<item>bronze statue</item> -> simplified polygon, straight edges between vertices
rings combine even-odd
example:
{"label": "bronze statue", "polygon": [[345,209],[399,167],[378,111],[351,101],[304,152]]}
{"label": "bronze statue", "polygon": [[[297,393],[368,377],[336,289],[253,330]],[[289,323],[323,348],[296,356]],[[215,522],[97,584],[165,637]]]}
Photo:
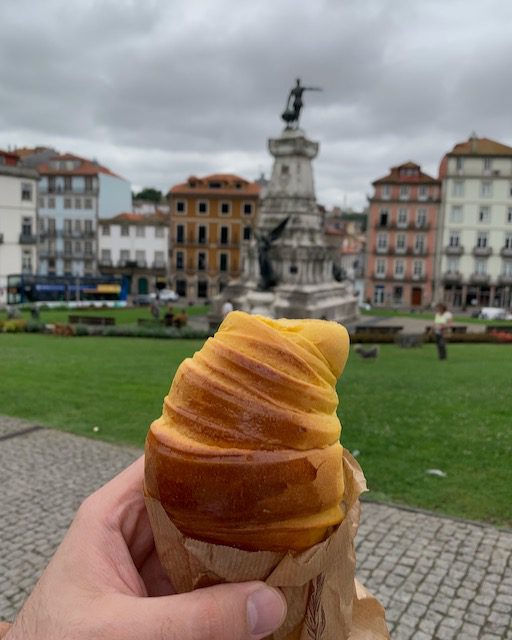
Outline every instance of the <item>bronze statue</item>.
{"label": "bronze statue", "polygon": [[290,91],[285,110],[281,116],[286,123],[288,128],[292,128],[293,122],[297,127],[303,103],[302,96],[304,91],[321,91],[321,88],[313,87],[305,87],[300,85],[300,79],[296,79],[296,86]]}
{"label": "bronze statue", "polygon": [[259,290],[266,291],[270,290],[278,283],[272,265],[269,254],[270,247],[282,234],[289,220],[289,216],[266,234],[256,234],[258,253],[258,257],[260,272],[260,280],[258,284]]}

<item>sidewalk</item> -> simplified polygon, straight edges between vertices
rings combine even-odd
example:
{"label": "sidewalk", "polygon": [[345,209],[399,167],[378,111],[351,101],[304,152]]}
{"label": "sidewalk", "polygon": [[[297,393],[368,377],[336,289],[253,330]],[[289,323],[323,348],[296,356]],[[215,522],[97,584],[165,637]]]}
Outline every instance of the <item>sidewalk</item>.
{"label": "sidewalk", "polygon": [[[512,636],[511,618],[512,604],[512,532],[392,506],[366,502],[362,505],[362,519],[357,541],[357,572],[360,579],[380,600],[386,609],[392,640],[510,640]],[[12,418],[0,417],[0,541],[0,620],[13,618],[58,544],[82,499],[135,459],[142,452],[138,449],[106,443],[38,427],[34,424]]]}

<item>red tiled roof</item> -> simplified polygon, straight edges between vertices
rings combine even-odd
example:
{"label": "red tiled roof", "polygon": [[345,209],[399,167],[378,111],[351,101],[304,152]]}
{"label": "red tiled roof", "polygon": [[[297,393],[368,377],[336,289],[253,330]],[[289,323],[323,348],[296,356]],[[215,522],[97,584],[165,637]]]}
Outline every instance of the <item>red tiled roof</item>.
{"label": "red tiled roof", "polygon": [[8,166],[14,166],[18,165],[20,158],[18,154],[14,152],[6,151],[4,151],[0,149],[0,154],[4,159],[4,164]]}
{"label": "red tiled roof", "polygon": [[[123,179],[109,169],[97,163],[79,156],[69,153],[58,154],[49,159],[49,162],[38,165],[37,169],[41,175],[47,175],[86,176],[97,175],[101,173]],[[50,164],[56,160],[62,161],[71,160],[80,161],[80,165],[76,168],[70,170],[65,168],[55,168]]]}
{"label": "red tiled roof", "polygon": [[[235,195],[240,194],[245,196],[250,195],[258,196],[262,187],[258,183],[249,181],[241,177],[234,174],[222,174],[213,174],[200,178],[191,175],[186,182],[178,184],[170,188],[168,195],[190,195],[194,194],[203,195]],[[220,183],[222,187],[211,187],[209,183]],[[239,188],[235,185],[241,185]]]}
{"label": "red tiled roof", "polygon": [[146,214],[130,212],[124,212],[108,219],[101,219],[99,223],[116,224],[131,224],[154,225],[167,225],[170,217],[166,214],[159,212],[151,214]]}
{"label": "red tiled roof", "polygon": [[[411,161],[399,165],[391,168],[390,173],[386,176],[376,180],[371,184],[375,185],[388,183],[388,184],[392,183],[396,184],[400,183],[417,184],[438,184],[438,180],[422,172],[419,165]],[[416,170],[416,175],[401,175],[401,170],[413,169]]]}
{"label": "red tiled roof", "polygon": [[457,143],[447,155],[450,156],[512,156],[512,147],[503,144],[487,138],[477,138],[476,136],[472,136],[466,141],[461,143]]}

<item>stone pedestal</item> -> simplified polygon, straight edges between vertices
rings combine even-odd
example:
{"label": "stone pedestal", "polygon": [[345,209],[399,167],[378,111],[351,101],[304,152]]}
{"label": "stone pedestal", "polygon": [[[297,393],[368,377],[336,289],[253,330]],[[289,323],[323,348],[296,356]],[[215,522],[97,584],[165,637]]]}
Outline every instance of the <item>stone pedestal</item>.
{"label": "stone pedestal", "polygon": [[[220,310],[224,301],[229,298],[237,309],[270,317],[307,318],[321,318],[347,323],[357,321],[358,311],[357,301],[348,282],[337,282],[333,276],[333,264],[337,248],[327,245],[323,234],[322,222],[315,196],[312,161],[318,154],[319,144],[307,139],[302,130],[286,128],[279,138],[269,140],[269,151],[275,158],[270,181],[260,207],[255,237],[243,257],[244,263],[243,272],[240,279],[229,284],[213,302],[210,320],[212,325],[221,320]],[[283,232],[271,245],[268,254],[277,282],[271,290],[261,291],[261,283],[257,238],[269,235],[284,219],[288,219]]]}

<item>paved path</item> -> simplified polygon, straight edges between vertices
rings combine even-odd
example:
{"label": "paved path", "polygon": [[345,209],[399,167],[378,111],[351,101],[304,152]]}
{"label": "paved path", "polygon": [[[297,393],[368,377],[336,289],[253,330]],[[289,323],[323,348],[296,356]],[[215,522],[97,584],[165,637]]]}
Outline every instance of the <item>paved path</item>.
{"label": "paved path", "polygon": [[[377,595],[385,607],[393,640],[512,640],[512,532],[379,504],[365,502],[363,506],[362,521],[358,537],[357,552],[358,575],[364,584]],[[0,619],[13,617],[59,542],[82,499],[138,456],[140,450],[105,443],[46,429],[31,430],[35,425],[23,421],[0,417],[0,596]]]}
{"label": "paved path", "polygon": [[[362,315],[356,325],[366,325],[376,327],[380,325],[395,326],[403,326],[403,333],[424,333],[426,328],[433,325],[433,314],[431,320],[409,317],[398,317],[372,316]],[[454,322],[453,326],[467,326],[467,331],[471,332],[482,333],[486,331],[486,324]]]}

